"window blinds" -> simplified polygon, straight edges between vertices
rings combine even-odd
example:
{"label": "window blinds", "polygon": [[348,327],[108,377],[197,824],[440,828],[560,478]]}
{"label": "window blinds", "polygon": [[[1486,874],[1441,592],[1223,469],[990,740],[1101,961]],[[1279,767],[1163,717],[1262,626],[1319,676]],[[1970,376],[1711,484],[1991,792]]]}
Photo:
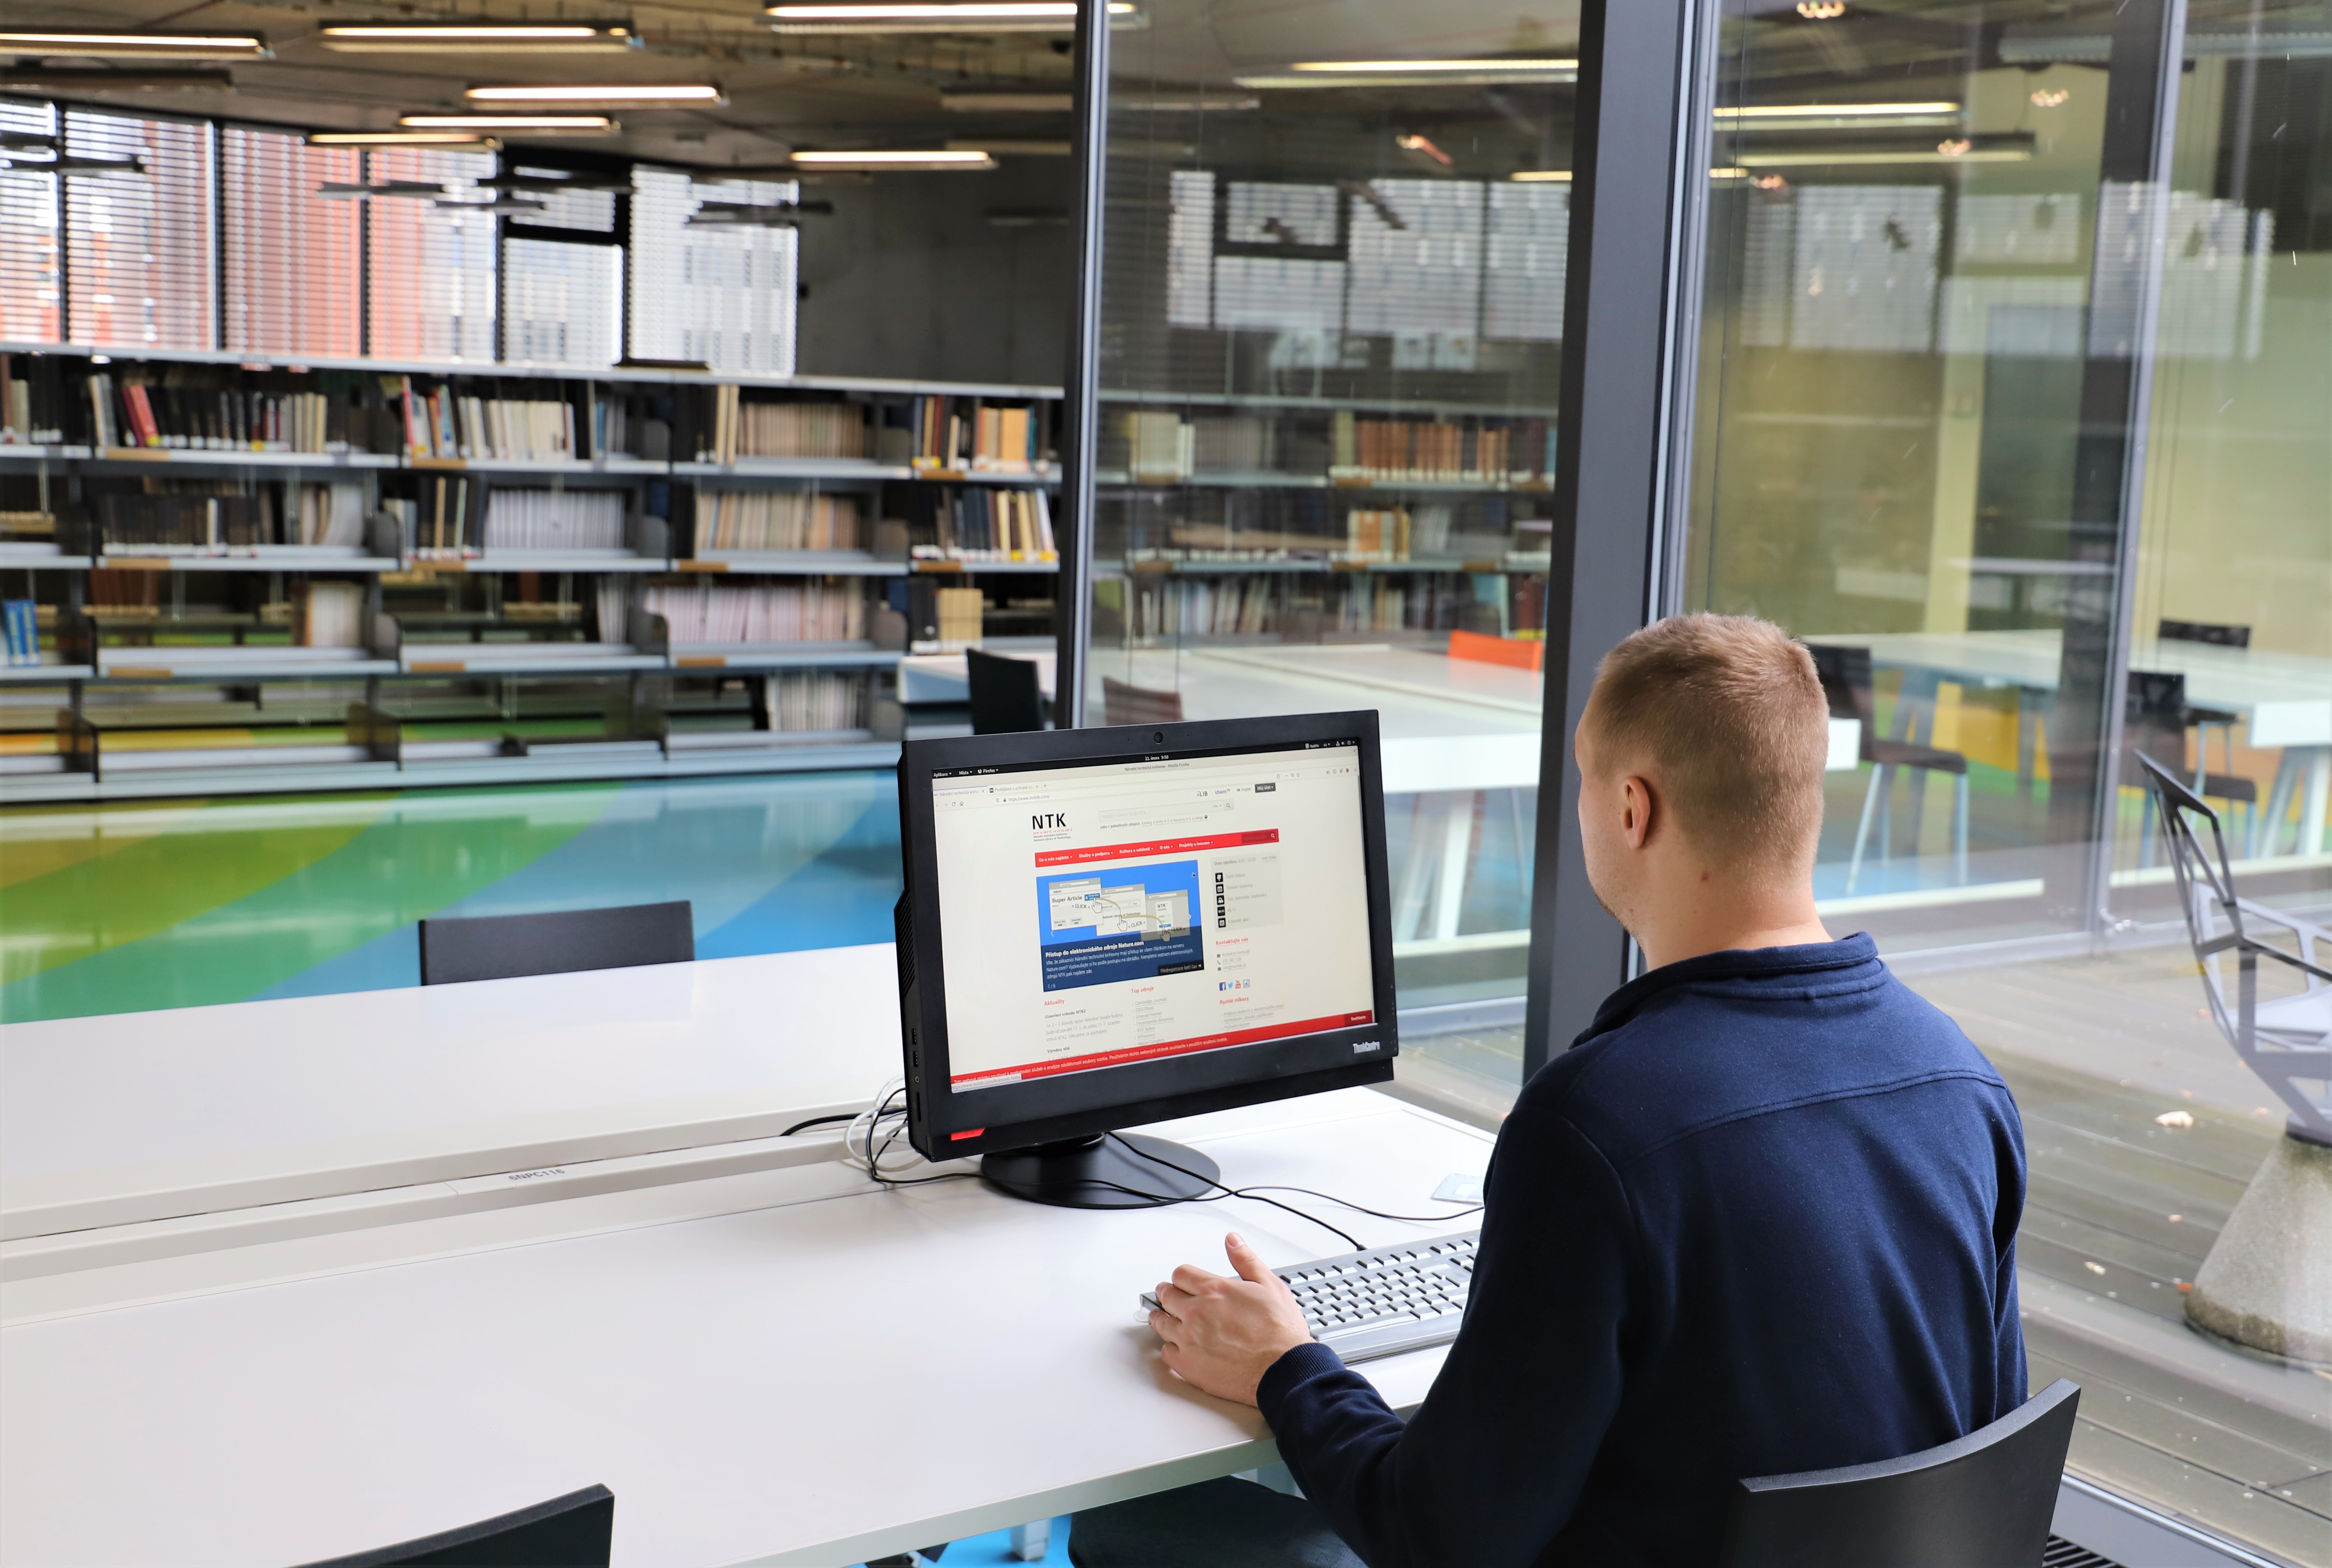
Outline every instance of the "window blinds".
{"label": "window blinds", "polygon": [[[494,358],[495,218],[489,214],[438,206],[429,199],[380,197],[369,200],[369,352],[378,359],[491,361]],[[493,155],[401,148],[372,151],[368,158],[370,183],[426,180],[463,192],[494,175]]]}
{"label": "window blinds", "polygon": [[[33,170],[30,158],[0,175],[0,341],[56,342],[62,337],[59,267],[57,176]],[[48,105],[0,101],[0,130],[20,135],[43,136],[55,133],[54,111]]]}
{"label": "window blinds", "polygon": [[[690,176],[677,171],[636,167],[631,210],[631,292],[632,354],[641,359],[701,361],[718,370],[791,374],[795,367],[798,236],[792,229],[750,225],[688,227],[700,202]],[[734,182],[720,186],[722,201],[768,206],[794,199],[799,186],[792,183]]]}
{"label": "window blinds", "polygon": [[616,246],[511,238],[505,246],[503,286],[504,357],[513,363],[598,367],[612,365],[619,357],[621,251]]}
{"label": "window blinds", "polygon": [[320,184],[357,182],[361,154],[350,148],[307,147],[299,137],[228,127],[220,132],[222,347],[231,349],[352,358],[361,352],[358,321],[359,201],[325,199],[316,194]]}
{"label": "window blinds", "polygon": [[72,337],[76,341],[109,347],[206,349],[215,347],[215,244],[212,132],[206,124],[130,118],[72,110],[65,113],[66,149],[73,158],[139,158],[145,173],[75,174],[64,177]]}

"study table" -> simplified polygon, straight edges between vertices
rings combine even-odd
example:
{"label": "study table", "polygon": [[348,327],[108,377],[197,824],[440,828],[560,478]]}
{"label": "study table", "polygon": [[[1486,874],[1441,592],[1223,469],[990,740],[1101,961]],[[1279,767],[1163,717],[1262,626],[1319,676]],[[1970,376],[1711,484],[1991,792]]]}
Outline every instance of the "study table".
{"label": "study table", "polygon": [[[884,1191],[837,1161],[834,1129],[767,1137],[763,1119],[867,1094],[897,1066],[887,946],[15,1027],[0,1032],[0,1079],[11,1130],[56,1123],[9,1162],[11,1239],[0,1258],[0,1564],[293,1564],[412,1538],[602,1482],[615,1493],[617,1564],[844,1564],[1268,1464],[1276,1457],[1257,1413],[1202,1396],[1164,1372],[1134,1298],[1182,1260],[1219,1265],[1223,1230],[1236,1226],[1275,1264],[1346,1251],[1346,1242],[1292,1214],[1245,1199],[1125,1213],[1039,1208],[965,1180]],[[1475,1224],[1429,1195],[1447,1175],[1481,1175],[1488,1135],[1363,1089],[1165,1123],[1221,1163],[1227,1181],[1312,1186],[1391,1212],[1451,1212],[1438,1224],[1392,1222],[1281,1193],[1371,1246]],[[1364,1364],[1392,1403],[1412,1407],[1441,1362],[1438,1348]],[[297,1064],[270,1026],[297,1009],[296,1032],[323,1060],[279,1090],[239,1074]],[[82,1230],[70,1257],[42,1225],[112,1211],[178,1214]],[[558,1024],[519,1025],[560,985],[581,992]],[[303,1195],[203,1215],[189,1207],[258,1192]],[[636,986],[638,1019],[604,1018]],[[137,1161],[156,1133],[169,1134],[160,1161]],[[535,1169],[496,1164],[521,1149]]]}

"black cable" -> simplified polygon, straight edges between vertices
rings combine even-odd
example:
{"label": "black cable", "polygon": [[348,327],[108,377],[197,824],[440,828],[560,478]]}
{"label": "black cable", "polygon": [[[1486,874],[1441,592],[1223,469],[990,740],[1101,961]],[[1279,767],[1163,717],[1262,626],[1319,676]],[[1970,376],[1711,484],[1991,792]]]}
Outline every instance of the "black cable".
{"label": "black cable", "polygon": [[1461,1218],[1482,1211],[1485,1206],[1479,1203],[1431,1216],[1408,1216],[1376,1210],[1314,1190],[1276,1184],[1240,1189],[1245,1192],[1273,1190],[1295,1191],[1316,1197],[1351,1209],[1375,1217],[1412,1223],[1433,1223],[1445,1219]]}
{"label": "black cable", "polygon": [[[1178,1165],[1172,1162],[1142,1150],[1119,1134],[1113,1133],[1107,1135],[1129,1152],[1139,1157],[1177,1171],[1190,1179],[1218,1189],[1227,1197],[1247,1197],[1249,1193]],[[1344,1239],[1356,1251],[1364,1249],[1362,1243],[1341,1229],[1294,1207],[1268,1198],[1254,1197],[1252,1200],[1266,1203],[1298,1217]]]}
{"label": "black cable", "polygon": [[836,1114],[814,1117],[797,1123],[778,1135],[788,1138],[808,1128],[839,1122],[846,1123],[855,1121],[861,1113],[853,1112]]}

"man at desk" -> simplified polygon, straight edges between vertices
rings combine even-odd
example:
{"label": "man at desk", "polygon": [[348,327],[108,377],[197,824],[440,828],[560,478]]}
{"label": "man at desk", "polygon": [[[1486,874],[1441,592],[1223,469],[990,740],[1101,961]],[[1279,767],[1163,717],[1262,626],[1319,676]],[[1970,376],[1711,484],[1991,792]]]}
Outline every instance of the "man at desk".
{"label": "man at desk", "polygon": [[1891,977],[1866,934],[1833,941],[1815,913],[1810,878],[1821,816],[1827,707],[1808,653],[1763,621],[1695,615],[1646,627],[1608,655],[1575,741],[1585,865],[1599,898],[1641,945],[1650,970],[1608,998],[1590,1028],[1525,1085],[1498,1139],[1467,1319],[1428,1398],[1405,1425],[1331,1349],[1312,1341],[1292,1296],[1236,1235],[1227,1244],[1236,1279],[1185,1265],[1160,1287],[1152,1324],[1171,1370],[1211,1394],[1259,1405],[1308,1504],[1228,1480],[1080,1515],[1071,1550],[1086,1568],[1294,1563],[1382,1568],[1712,1563],[1736,1478],[1875,1461],[1940,1444],[2006,1415],[2026,1397],[2012,1253],[2025,1186],[2021,1127],[2008,1088],[1955,1025]]}

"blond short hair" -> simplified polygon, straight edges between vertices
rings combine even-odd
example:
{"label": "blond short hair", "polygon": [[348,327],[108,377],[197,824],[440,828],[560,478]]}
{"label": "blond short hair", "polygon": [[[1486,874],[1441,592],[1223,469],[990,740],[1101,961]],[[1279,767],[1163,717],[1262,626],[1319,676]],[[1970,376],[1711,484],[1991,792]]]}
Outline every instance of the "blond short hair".
{"label": "blond short hair", "polygon": [[1644,770],[1667,795],[1683,835],[1705,853],[1727,867],[1782,872],[1811,863],[1823,813],[1822,779],[1828,752],[1828,704],[1810,651],[1764,619],[1702,613],[1668,618],[1637,631],[1603,656],[1584,719],[1593,736],[1596,770],[1604,778]]}

